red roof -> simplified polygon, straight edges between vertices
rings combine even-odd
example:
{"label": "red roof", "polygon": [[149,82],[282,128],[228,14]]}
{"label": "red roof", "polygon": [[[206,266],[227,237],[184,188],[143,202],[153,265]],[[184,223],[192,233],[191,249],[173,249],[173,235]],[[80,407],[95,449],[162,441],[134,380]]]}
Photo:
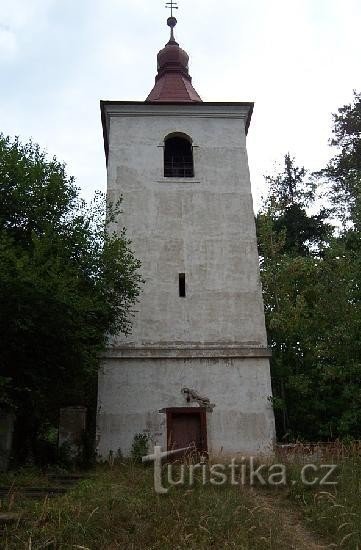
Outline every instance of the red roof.
{"label": "red roof", "polygon": [[172,37],[166,46],[159,52],[157,57],[158,63],[158,73],[155,80],[155,85],[146,100],[148,102],[171,102],[197,103],[202,102],[200,97],[192,85],[192,79],[189,74],[188,67],[189,56]]}
{"label": "red roof", "polygon": [[176,73],[167,73],[158,80],[157,80],[153,89],[147,98],[146,102],[183,102],[190,103],[203,101],[193,87],[190,81],[185,78],[184,75]]}

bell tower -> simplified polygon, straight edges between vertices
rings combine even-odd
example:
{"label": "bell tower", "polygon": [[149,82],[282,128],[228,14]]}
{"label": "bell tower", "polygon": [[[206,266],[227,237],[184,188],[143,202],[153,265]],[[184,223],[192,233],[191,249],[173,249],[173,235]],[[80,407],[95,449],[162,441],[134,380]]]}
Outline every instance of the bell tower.
{"label": "bell tower", "polygon": [[123,195],[122,226],[126,226],[136,257],[142,261],[141,270],[145,283],[135,315],[131,336],[114,338],[102,360],[98,396],[98,454],[105,459],[111,451],[129,455],[135,434],[144,433],[151,443],[174,449],[191,446],[211,454],[271,453],[274,440],[274,417],[270,400],[271,384],[256,236],[246,145],[246,139],[254,104],[247,102],[203,102],[193,85],[189,70],[189,56],[175,40],[174,31],[177,22],[172,13],[167,23],[171,30],[169,41],[158,54],[155,85],[144,102],[124,101],[101,101],[101,109],[108,177],[108,196],[113,202]]}

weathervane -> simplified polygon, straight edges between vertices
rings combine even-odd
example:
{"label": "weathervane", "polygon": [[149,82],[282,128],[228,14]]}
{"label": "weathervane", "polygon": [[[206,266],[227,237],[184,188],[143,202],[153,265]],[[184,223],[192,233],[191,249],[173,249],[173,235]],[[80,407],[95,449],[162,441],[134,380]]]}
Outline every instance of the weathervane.
{"label": "weathervane", "polygon": [[177,23],[177,19],[173,16],[173,10],[178,10],[177,2],[175,2],[172,0],[171,1],[166,3],[165,7],[171,10],[171,17],[169,17],[167,21],[167,25],[171,28],[171,36],[170,41],[171,41],[175,42],[174,33],[174,27],[175,27]]}

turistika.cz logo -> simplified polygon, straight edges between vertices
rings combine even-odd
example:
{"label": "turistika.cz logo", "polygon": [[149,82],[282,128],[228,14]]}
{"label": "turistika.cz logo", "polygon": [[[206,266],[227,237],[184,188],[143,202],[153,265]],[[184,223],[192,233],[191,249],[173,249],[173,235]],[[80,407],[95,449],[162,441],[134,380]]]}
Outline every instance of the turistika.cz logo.
{"label": "turistika.cz logo", "polygon": [[182,486],[192,487],[196,484],[219,486],[229,485],[234,486],[253,486],[257,485],[275,487],[279,487],[301,483],[307,486],[324,486],[337,485],[335,474],[338,465],[332,464],[304,464],[298,473],[299,478],[295,479],[295,474],[289,475],[288,466],[280,463],[274,464],[268,464],[260,462],[259,458],[251,457],[232,458],[229,463],[210,464],[204,456],[198,463],[185,462],[171,463],[162,465],[162,461],[183,453],[192,452],[192,447],[162,452],[161,446],[155,446],[153,454],[143,457],[143,463],[154,462],[154,489],[157,494],[167,494],[171,487]]}

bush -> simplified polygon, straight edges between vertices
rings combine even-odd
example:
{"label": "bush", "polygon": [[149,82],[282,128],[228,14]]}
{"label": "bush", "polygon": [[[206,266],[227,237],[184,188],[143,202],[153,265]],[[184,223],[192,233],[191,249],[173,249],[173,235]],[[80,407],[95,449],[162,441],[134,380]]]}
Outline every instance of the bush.
{"label": "bush", "polygon": [[148,454],[149,435],[143,433],[139,433],[134,436],[131,452],[131,457],[137,462],[142,462],[142,457]]}

